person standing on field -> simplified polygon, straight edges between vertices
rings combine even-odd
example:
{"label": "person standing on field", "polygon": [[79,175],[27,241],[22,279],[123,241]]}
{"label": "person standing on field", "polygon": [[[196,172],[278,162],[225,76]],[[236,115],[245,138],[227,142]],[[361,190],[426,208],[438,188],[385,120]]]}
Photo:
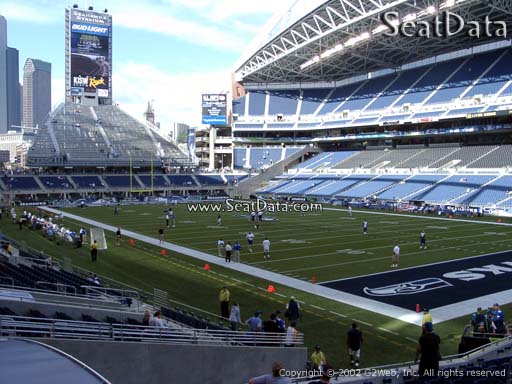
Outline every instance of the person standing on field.
{"label": "person standing on field", "polygon": [[392,263],[391,267],[394,268],[398,268],[400,252],[400,248],[396,242],[393,249]]}

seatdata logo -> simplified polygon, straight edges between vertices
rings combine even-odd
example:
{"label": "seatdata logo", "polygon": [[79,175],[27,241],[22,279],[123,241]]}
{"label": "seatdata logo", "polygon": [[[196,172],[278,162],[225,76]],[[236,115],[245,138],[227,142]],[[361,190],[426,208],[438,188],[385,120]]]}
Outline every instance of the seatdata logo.
{"label": "seatdata logo", "polygon": [[377,288],[370,288],[366,287],[363,289],[364,293],[370,296],[386,296],[409,295],[433,290],[453,286],[453,285],[439,278],[424,278],[426,279],[415,280]]}
{"label": "seatdata logo", "polygon": [[92,24],[84,23],[72,23],[71,31],[73,32],[90,34],[104,36],[108,36],[109,32],[109,31],[108,27],[105,27]]}

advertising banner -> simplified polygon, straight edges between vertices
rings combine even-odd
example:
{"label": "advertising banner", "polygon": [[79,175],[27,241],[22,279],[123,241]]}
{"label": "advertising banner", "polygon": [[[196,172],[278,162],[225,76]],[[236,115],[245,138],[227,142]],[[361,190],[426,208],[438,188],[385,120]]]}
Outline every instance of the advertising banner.
{"label": "advertising banner", "polygon": [[99,26],[87,23],[80,23],[72,22],[71,29],[71,88],[81,88],[88,92],[94,92],[98,89],[108,90],[109,80],[110,64],[108,60],[109,54],[109,27],[103,26]]}
{"label": "advertising banner", "polygon": [[202,94],[202,124],[206,124],[227,125],[227,98],[226,94]]}

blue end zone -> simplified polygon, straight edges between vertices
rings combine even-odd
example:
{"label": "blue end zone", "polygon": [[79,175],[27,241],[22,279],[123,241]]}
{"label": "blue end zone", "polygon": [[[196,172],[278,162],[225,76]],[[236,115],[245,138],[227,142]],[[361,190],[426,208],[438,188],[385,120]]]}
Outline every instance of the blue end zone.
{"label": "blue end zone", "polygon": [[320,285],[334,289],[410,310],[414,310],[417,303],[423,307],[436,308],[487,295],[512,289],[512,250],[496,253],[416,267],[392,271],[322,283]]}

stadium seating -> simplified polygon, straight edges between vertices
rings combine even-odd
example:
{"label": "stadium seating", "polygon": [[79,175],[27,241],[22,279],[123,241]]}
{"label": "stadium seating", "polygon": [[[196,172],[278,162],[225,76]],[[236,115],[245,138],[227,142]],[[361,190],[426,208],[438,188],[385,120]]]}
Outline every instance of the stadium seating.
{"label": "stadium seating", "polygon": [[246,168],[246,164],[252,169],[260,169],[268,167],[280,161],[302,149],[301,147],[250,147],[246,148],[234,148],[233,153],[233,158],[234,168],[239,169]]}
{"label": "stadium seating", "polygon": [[7,176],[3,176],[2,180],[8,189],[13,190],[35,190],[40,189],[40,186],[32,176],[15,176],[11,177]]}
{"label": "stadium seating", "polygon": [[221,175],[195,175],[195,177],[199,183],[203,186],[207,186],[222,185],[224,184],[224,180]]}
{"label": "stadium seating", "polygon": [[174,175],[166,175],[167,179],[169,179],[171,186],[183,187],[184,186],[195,186],[197,185],[192,176],[188,175],[176,175],[172,174]]}
{"label": "stadium seating", "polygon": [[409,197],[413,200],[419,200],[434,203],[445,203],[457,197],[474,189],[478,189],[482,185],[490,181],[494,178],[493,176],[471,175],[455,175],[437,184],[427,191],[419,193]]}
{"label": "stadium seating", "polygon": [[128,115],[117,106],[105,105],[94,107],[78,106],[70,103],[62,105],[56,109],[48,123],[40,128],[27,155],[27,163],[34,166],[111,165],[127,166],[131,161],[140,165],[149,166],[152,161],[158,165],[163,161],[173,165],[189,165],[188,157],[173,144]]}
{"label": "stadium seating", "polygon": [[437,161],[446,157],[452,153],[457,150],[457,147],[432,147],[430,148],[416,151],[419,152],[414,156],[412,156],[399,164],[398,168],[429,168],[430,165]]}
{"label": "stadium seating", "polygon": [[377,195],[377,198],[385,200],[398,200],[410,195],[416,192],[431,186],[446,177],[448,175],[415,175],[393,186],[385,191]]}
{"label": "stadium seating", "polygon": [[72,179],[77,186],[78,188],[93,189],[104,188],[103,184],[99,177],[97,176],[71,176]]}
{"label": "stadium seating", "polygon": [[353,188],[341,193],[337,194],[337,196],[341,197],[360,198],[364,198],[368,196],[373,195],[377,193],[385,188],[390,186],[398,182],[407,176],[403,175],[381,175],[365,183],[362,183]]}
{"label": "stadium seating", "polygon": [[103,176],[103,178],[107,184],[109,186],[115,188],[127,188],[131,187],[135,189],[142,187],[140,185],[134,177],[128,175],[124,175],[114,176],[109,175],[107,176]]}
{"label": "stadium seating", "polygon": [[46,189],[69,189],[73,188],[73,186],[67,178],[66,176],[39,176],[39,179]]}
{"label": "stadium seating", "polygon": [[[481,102],[481,98],[493,95],[501,97],[512,94],[512,84],[505,87],[512,77],[507,65],[512,54],[512,49],[498,49],[493,51],[431,63],[422,63],[407,69],[392,73],[384,73],[365,80],[358,79],[354,82],[332,88],[318,89],[262,91],[253,90],[249,92],[249,96],[233,103],[240,116],[235,128],[262,129],[266,127],[293,127],[297,121],[299,128],[319,127],[326,128],[332,127],[365,125],[409,119],[422,119],[461,115],[483,111],[486,105]],[[282,125],[275,123],[277,114],[283,114]],[[241,110],[248,103],[248,116],[242,115]],[[264,111],[268,104],[268,112]]]}
{"label": "stadium seating", "polygon": [[166,187],[170,184],[169,183],[165,178],[163,175],[138,175],[139,178],[146,188],[151,188],[152,184],[154,188],[161,187]]}

